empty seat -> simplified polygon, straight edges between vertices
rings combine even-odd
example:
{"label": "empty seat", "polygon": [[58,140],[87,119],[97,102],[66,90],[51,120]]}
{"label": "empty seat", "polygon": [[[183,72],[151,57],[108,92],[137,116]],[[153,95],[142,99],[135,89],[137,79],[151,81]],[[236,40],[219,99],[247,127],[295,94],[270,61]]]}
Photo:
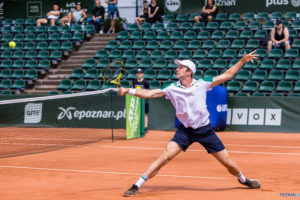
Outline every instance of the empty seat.
{"label": "empty seat", "polygon": [[96,69],[90,68],[92,69],[87,69],[87,70],[83,77],[85,79],[94,79],[98,77],[98,70]]}
{"label": "empty seat", "polygon": [[166,69],[161,69],[163,70],[160,70],[156,78],[159,80],[167,80],[171,78],[171,74],[172,75],[170,70]]}
{"label": "empty seat", "polygon": [[169,39],[169,36],[168,32],[164,31],[160,31],[162,32],[158,32],[156,38],[158,40],[165,40]]}
{"label": "empty seat", "polygon": [[266,80],[267,78],[267,71],[265,70],[255,70],[253,73],[252,78],[251,76],[251,80],[262,81]]}
{"label": "empty seat", "polygon": [[197,69],[208,69],[212,67],[212,60],[208,59],[201,59],[198,64],[197,67]]}
{"label": "empty seat", "polygon": [[192,51],[190,50],[184,50],[180,51],[178,58],[181,59],[188,59],[192,57]]}
{"label": "empty seat", "polygon": [[78,79],[80,80],[76,80],[74,83],[74,85],[70,88],[73,90],[84,90],[86,87],[86,81],[84,80]]}
{"label": "empty seat", "polygon": [[237,92],[241,90],[242,86],[240,81],[230,81],[228,82],[226,87],[228,92]]}
{"label": "empty seat", "polygon": [[250,71],[246,70],[239,70],[235,76],[234,79],[237,80],[241,80],[246,81],[244,80],[249,80],[251,75]]}
{"label": "empty seat", "polygon": [[224,37],[224,32],[219,30],[215,30],[215,32],[214,30],[211,36],[211,39],[223,39]]}
{"label": "empty seat", "polygon": [[121,42],[118,48],[121,49],[130,49],[132,46],[132,44],[130,40],[125,40]]}
{"label": "empty seat", "polygon": [[279,69],[290,69],[291,67],[291,60],[289,59],[280,59],[277,63],[276,68]]}
{"label": "empty seat", "polygon": [[204,74],[203,79],[208,79],[209,80],[213,78],[214,77],[218,76],[218,71],[216,70],[206,70]]}
{"label": "empty seat", "polygon": [[185,49],[187,45],[185,40],[178,40],[176,41],[175,42],[173,48],[176,49]]}
{"label": "empty seat", "polygon": [[126,30],[129,31],[135,31],[139,30],[139,28],[137,24],[136,23],[130,24],[132,23],[128,24],[128,26]]}
{"label": "empty seat", "polygon": [[59,90],[67,90],[71,88],[72,86],[72,81],[69,79],[64,79],[66,80],[62,80],[57,88]]}
{"label": "empty seat", "polygon": [[223,21],[220,25],[219,29],[221,29],[230,30],[232,27],[232,22],[227,21]]}
{"label": "empty seat", "polygon": [[202,49],[199,49],[195,51],[192,57],[193,58],[195,59],[204,58],[207,56],[207,51],[206,51]]}
{"label": "empty seat", "polygon": [[2,80],[0,84],[0,89],[9,89],[12,85],[12,81],[10,80]]}
{"label": "empty seat", "polygon": [[236,29],[240,29],[241,30],[245,29],[246,25],[246,22],[242,21],[237,21],[236,23],[235,21],[234,28]]}
{"label": "empty seat", "polygon": [[215,61],[212,67],[218,69],[225,69],[227,66],[227,60],[223,59],[219,59],[215,60]]}
{"label": "empty seat", "polygon": [[201,22],[197,22],[193,24],[192,29],[195,30],[201,30],[205,28],[205,23]]}
{"label": "empty seat", "polygon": [[270,17],[268,17],[268,13],[266,12],[258,12],[260,13],[256,14],[255,19],[260,20],[266,20]]}
{"label": "empty seat", "polygon": [[110,54],[108,56],[108,58],[120,58],[121,56],[121,51],[119,50],[114,50],[110,51]]}
{"label": "empty seat", "polygon": [[219,23],[217,22],[208,22],[206,26],[206,29],[210,29],[214,30],[219,28]]}
{"label": "empty seat", "polygon": [[282,57],[283,53],[281,49],[272,49],[269,53],[268,57],[273,58],[278,58]]}
{"label": "empty seat", "polygon": [[267,57],[267,50],[265,49],[257,49],[255,54],[258,54],[259,56],[259,58],[263,58]]}
{"label": "empty seat", "polygon": [[271,70],[269,74],[268,79],[269,80],[279,81],[283,79],[284,76],[283,71],[279,70]]}
{"label": "empty seat", "polygon": [[136,68],[138,65],[138,60],[134,58],[130,59],[127,59],[127,60],[124,67],[127,69],[128,68]]}
{"label": "empty seat", "polygon": [[96,66],[97,64],[96,60],[94,59],[90,58],[85,60],[83,65],[80,67],[85,68],[92,68]]}
{"label": "empty seat", "polygon": [[118,48],[119,45],[117,40],[111,40],[106,44],[105,49],[113,49]]}
{"label": "empty seat", "polygon": [[217,13],[216,18],[215,16],[215,20],[219,21],[223,21],[227,20],[227,13]]}
{"label": "empty seat", "polygon": [[143,78],[148,80],[152,80],[156,78],[156,71],[153,69],[148,69],[144,71],[144,77]]}
{"label": "empty seat", "polygon": [[147,40],[151,40],[155,39],[156,36],[155,33],[156,32],[150,31],[148,32],[147,32],[143,35],[142,39]]}
{"label": "empty seat", "polygon": [[234,39],[238,38],[238,31],[234,30],[231,30],[227,32],[225,36],[226,39]]}
{"label": "empty seat", "polygon": [[228,40],[219,40],[217,44],[216,48],[219,48],[224,49],[229,48],[230,44],[230,41]]}
{"label": "empty seat", "polygon": [[49,50],[55,50],[60,48],[60,43],[58,42],[51,42],[48,47]]}
{"label": "empty seat", "polygon": [[174,50],[169,50],[165,52],[164,58],[168,59],[172,59],[177,57],[177,52]]}
{"label": "empty seat", "polygon": [[232,42],[231,47],[232,48],[242,48],[246,45],[245,44],[244,40],[236,39]]}
{"label": "empty seat", "polygon": [[249,48],[255,49],[258,48],[260,45],[260,41],[256,39],[249,39],[247,42],[246,46],[244,47]]}
{"label": "empty seat", "polygon": [[79,68],[77,68],[73,70],[71,75],[68,77],[71,79],[79,79],[83,77],[84,76],[84,72],[83,69]]}
{"label": "empty seat", "polygon": [[128,50],[124,51],[124,52],[122,56],[122,58],[126,58],[124,59],[130,58],[134,58],[135,56],[135,51],[133,50]]}
{"label": "empty seat", "polygon": [[271,59],[264,59],[261,63],[261,64],[260,68],[265,69],[271,69],[275,68],[275,61]]}
{"label": "empty seat", "polygon": [[[153,24],[152,26],[152,30],[159,31],[166,29],[165,28],[163,23],[158,22],[158,23]],[[127,29],[128,31],[128,28]]]}
{"label": "empty seat", "polygon": [[300,59],[296,59],[295,58],[294,63],[292,68],[295,69],[300,69]]}
{"label": "empty seat", "polygon": [[[131,36],[126,39],[138,40],[143,38],[141,37],[143,36],[141,31],[135,31],[130,35]],[[124,40],[123,38],[122,40]]]}
{"label": "empty seat", "polygon": [[280,81],[277,86],[276,88],[276,92],[288,92],[292,91],[292,82],[288,81]]}
{"label": "empty seat", "polygon": [[295,84],[293,91],[296,92],[300,92],[300,81],[297,81]]}
{"label": "empty seat", "polygon": [[288,80],[295,81],[299,80],[300,76],[300,74],[299,70],[289,70],[288,72],[287,70],[286,76],[285,74],[284,80]]}
{"label": "empty seat", "polygon": [[209,31],[200,31],[198,35],[197,34],[197,39],[203,40],[208,39],[210,38],[210,34]]}
{"label": "empty seat", "polygon": [[122,40],[129,39],[129,32],[127,31],[123,31],[119,32],[119,33],[117,37],[117,39]]}
{"label": "empty seat", "polygon": [[142,40],[137,40],[135,41],[134,42],[134,43],[132,47],[132,49],[141,49],[145,48],[145,42]]}
{"label": "empty seat", "polygon": [[188,43],[188,47],[186,48],[191,49],[199,49],[201,46],[201,42],[198,40],[193,40]]}
{"label": "empty seat", "polygon": [[86,90],[92,91],[95,90],[100,90],[101,88],[101,81],[99,80],[90,80],[88,83],[87,88],[86,86]]}
{"label": "empty seat", "polygon": [[37,60],[28,60],[25,65],[24,68],[36,68],[38,65]]}
{"label": "empty seat", "polygon": [[46,50],[48,47],[48,43],[46,42],[39,42],[36,46],[36,48],[34,49],[41,50]]}
{"label": "empty seat", "polygon": [[202,48],[210,49],[215,47],[216,45],[215,41],[213,40],[205,40],[203,43]]}
{"label": "empty seat", "polygon": [[282,19],[282,13],[280,12],[272,12],[270,16],[270,19]]}
{"label": "empty seat", "polygon": [[252,30],[256,30],[260,29],[260,23],[257,21],[253,21],[249,22],[249,23],[247,27]]}
{"label": "empty seat", "polygon": [[172,49],[173,47],[173,45],[172,41],[168,40],[164,40],[166,41],[162,41],[159,48],[162,49]]}
{"label": "empty seat", "polygon": [[141,25],[141,30],[146,31],[150,31],[151,29],[151,24],[146,22]]}
{"label": "empty seat", "polygon": [[51,65],[50,60],[44,59],[45,60],[41,60],[38,64],[37,68],[46,70],[50,68]]}
{"label": "empty seat", "polygon": [[299,53],[297,49],[290,49],[286,50],[286,51],[284,55],[285,58],[295,58],[299,57]]}
{"label": "empty seat", "polygon": [[297,13],[295,12],[286,12],[284,16],[284,19],[293,20],[297,18]]}
{"label": "empty seat", "polygon": [[232,58],[236,57],[236,50],[232,49],[226,49],[223,53],[222,57],[227,58]]}
{"label": "empty seat", "polygon": [[254,13],[250,12],[247,12],[243,14],[242,19],[245,20],[250,21],[254,19]]}
{"label": "empty seat", "polygon": [[188,22],[184,22],[180,24],[179,29],[183,30],[187,30],[191,29],[192,25],[192,24]]}
{"label": "empty seat", "polygon": [[236,21],[240,19],[240,13],[232,13],[230,14],[228,19],[234,21]]}
{"label": "empty seat", "polygon": [[162,69],[167,67],[167,60],[163,59],[157,59],[154,61],[153,68],[158,69]]}
{"label": "empty seat", "polygon": [[150,58],[155,59],[162,58],[163,56],[163,51],[159,50],[155,50],[151,52],[150,57]]}
{"label": "empty seat", "polygon": [[271,91],[275,90],[275,83],[272,81],[263,81],[260,86],[259,89],[260,92],[273,92]]}
{"label": "empty seat", "polygon": [[26,85],[24,80],[16,80],[15,82],[14,80],[13,86],[12,84],[11,89],[19,90],[23,90],[24,89]]}
{"label": "empty seat", "polygon": [[161,86],[160,82],[156,80],[153,80],[149,82],[150,89],[160,89],[161,87]]}
{"label": "empty seat", "polygon": [[263,29],[265,29],[269,30],[273,28],[274,26],[274,22],[272,21],[265,21],[262,26]]}
{"label": "empty seat", "polygon": [[171,22],[167,24],[166,29],[167,30],[175,30],[179,28],[177,23],[173,22]]}
{"label": "empty seat", "polygon": [[16,69],[16,71],[15,69],[11,77],[13,79],[20,79],[24,77],[24,70],[20,69]]}
{"label": "empty seat", "polygon": [[172,40],[178,40],[182,39],[182,32],[180,31],[175,31],[171,33],[170,38]]}
{"label": "empty seat", "polygon": [[152,66],[152,60],[148,58],[145,58],[141,60],[139,64],[139,67],[142,68],[151,68]]}
{"label": "empty seat", "polygon": [[150,42],[149,40],[146,46],[146,49],[158,49],[159,47],[159,42],[155,40],[151,40]]}
{"label": "empty seat", "polygon": [[250,30],[243,30],[240,34],[239,38],[246,39],[254,38],[253,37],[253,32]]}
{"label": "empty seat", "polygon": [[300,29],[300,20],[296,20],[292,22],[291,27],[291,28],[296,29]]}
{"label": "empty seat", "polygon": [[292,44],[292,48],[300,48],[300,39],[294,39],[294,40]]}
{"label": "empty seat", "polygon": [[12,75],[12,71],[9,69],[3,69],[5,70],[1,70],[0,74],[0,78],[3,79],[9,79],[11,76]]}
{"label": "empty seat", "polygon": [[186,40],[192,40],[196,38],[196,33],[193,31],[188,31],[184,34],[183,39]]}
{"label": "empty seat", "polygon": [[242,91],[245,92],[255,92],[258,88],[258,84],[259,86],[258,82],[254,81],[246,81],[243,86]]}
{"label": "empty seat", "polygon": [[63,41],[67,41],[71,40],[72,36],[72,34],[67,32],[68,33],[62,33],[59,39],[59,40]]}
{"label": "empty seat", "polygon": [[16,60],[11,67],[12,68],[23,68],[24,66],[24,60]]}
{"label": "empty seat", "polygon": [[254,70],[258,68],[259,68],[259,64],[257,60],[254,60],[253,64],[252,62],[247,62],[244,66],[243,68],[245,69]]}
{"label": "empty seat", "polygon": [[142,50],[138,51],[138,52],[135,58],[136,58],[140,59],[149,57],[149,52],[145,50]]}
{"label": "empty seat", "polygon": [[254,38],[259,38],[263,39],[267,34],[267,31],[263,30],[257,30],[254,35]]}
{"label": "empty seat", "polygon": [[176,17],[175,21],[177,21],[182,22],[187,21],[187,14],[178,14]]}

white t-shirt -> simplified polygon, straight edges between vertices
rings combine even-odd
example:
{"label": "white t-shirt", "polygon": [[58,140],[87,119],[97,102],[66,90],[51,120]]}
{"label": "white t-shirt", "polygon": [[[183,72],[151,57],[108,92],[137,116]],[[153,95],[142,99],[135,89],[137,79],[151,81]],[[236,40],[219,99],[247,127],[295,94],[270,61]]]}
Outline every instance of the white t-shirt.
{"label": "white t-shirt", "polygon": [[207,109],[206,100],[206,96],[207,92],[210,88],[212,81],[205,81],[201,79],[196,81],[194,78],[190,88],[186,88],[181,85],[180,81],[174,83],[167,87],[162,90],[165,95],[166,99],[170,100],[175,108],[177,117],[183,125],[187,128],[191,128],[196,129],[204,126],[210,123],[209,118],[209,113]]}
{"label": "white t-shirt", "polygon": [[50,15],[46,18],[51,19],[55,19],[56,21],[59,17],[59,15],[54,15],[56,14],[58,14],[56,13],[60,11],[50,11],[51,15]]}

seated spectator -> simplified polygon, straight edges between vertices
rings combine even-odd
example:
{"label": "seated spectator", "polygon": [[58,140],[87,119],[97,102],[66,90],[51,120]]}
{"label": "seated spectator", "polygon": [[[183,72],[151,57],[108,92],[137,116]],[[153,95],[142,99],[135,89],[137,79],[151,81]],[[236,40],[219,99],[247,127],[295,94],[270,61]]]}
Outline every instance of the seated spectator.
{"label": "seated spectator", "polygon": [[202,20],[208,20],[206,21],[211,22],[213,18],[216,14],[217,8],[215,5],[215,4],[214,0],[208,0],[206,5],[204,7],[203,5],[202,11],[200,16],[195,16],[194,18],[196,22],[200,22]]}
{"label": "seated spectator", "polygon": [[151,3],[148,8],[148,18],[147,22],[151,23],[152,24],[158,22],[156,21],[162,22],[162,17],[157,13],[159,9],[159,5],[158,7],[156,0],[151,0]]}
{"label": "seated spectator", "polygon": [[96,7],[93,9],[92,13],[92,17],[88,19],[89,24],[94,24],[95,26],[95,31],[101,33],[103,33],[101,28],[104,20],[105,10],[105,9],[101,4],[100,0],[96,0],[95,3],[96,3]]}
{"label": "seated spectator", "polygon": [[109,34],[110,33],[115,33],[115,24],[119,15],[117,6],[118,0],[105,0],[105,1],[108,5],[108,15],[110,19],[111,23],[111,25],[107,33]]}
{"label": "seated spectator", "polygon": [[61,13],[59,10],[59,6],[56,2],[53,6],[53,10],[48,12],[46,18],[42,18],[37,20],[37,26],[41,26],[41,24],[45,24],[48,23],[52,26],[54,26],[56,23]]}
{"label": "seated spectator", "polygon": [[141,15],[135,19],[136,23],[139,27],[140,28],[141,28],[141,24],[148,19],[148,4],[147,0],[146,0],[142,3],[144,3],[144,7],[143,5],[141,12]]}
{"label": "seated spectator", "polygon": [[77,4],[76,6],[76,10],[72,12],[69,12],[67,16],[66,16],[61,19],[61,24],[63,27],[66,23],[69,27],[72,21],[74,23],[79,23],[83,22],[83,21],[87,16],[85,11],[83,10],[82,9],[80,4]]}
{"label": "seated spectator", "polygon": [[276,24],[274,28],[272,28],[270,36],[270,40],[268,41],[268,45],[267,50],[268,48],[268,54],[272,48],[273,47],[279,48],[287,50],[291,48],[290,46],[289,35],[289,31],[287,27],[283,27],[282,23],[280,20],[276,20]]}

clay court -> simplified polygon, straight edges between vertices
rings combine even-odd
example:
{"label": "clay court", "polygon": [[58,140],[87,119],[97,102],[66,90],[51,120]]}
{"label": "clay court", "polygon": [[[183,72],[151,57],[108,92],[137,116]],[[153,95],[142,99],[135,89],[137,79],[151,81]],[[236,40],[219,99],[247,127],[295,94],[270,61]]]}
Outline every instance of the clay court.
{"label": "clay court", "polygon": [[[57,150],[34,154],[0,159],[0,172],[1,186],[0,195],[2,200],[14,199],[31,200],[54,199],[58,200],[77,199],[90,199],[123,199],[123,192],[135,182],[148,166],[162,151],[167,143],[173,137],[173,132],[159,131],[150,131],[145,138],[130,140],[117,139],[113,143],[109,140],[105,140],[76,146],[71,146]],[[161,170],[158,175],[143,186],[137,196],[131,199],[187,199],[191,200],[196,199],[228,199],[261,200],[288,199],[284,197],[280,197],[280,193],[298,193],[300,182],[299,163],[300,153],[300,134],[275,133],[219,132],[219,136],[229,151],[231,156],[239,165],[246,177],[259,179],[262,184],[261,190],[251,190],[241,185],[211,156],[198,144],[194,143],[186,153],[182,153]],[[85,131],[80,132],[78,128],[76,134],[89,134]],[[50,141],[51,137],[44,139],[43,144]],[[31,144],[32,146],[39,144],[36,142]]]}

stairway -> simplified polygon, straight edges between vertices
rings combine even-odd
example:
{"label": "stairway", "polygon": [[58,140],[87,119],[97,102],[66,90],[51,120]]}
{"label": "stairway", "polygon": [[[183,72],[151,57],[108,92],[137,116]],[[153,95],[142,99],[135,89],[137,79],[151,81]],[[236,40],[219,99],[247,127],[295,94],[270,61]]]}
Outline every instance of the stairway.
{"label": "stairway", "polygon": [[117,34],[101,34],[95,33],[89,41],[85,41],[82,45],[77,51],[73,51],[70,55],[66,60],[62,60],[56,68],[51,68],[43,79],[38,79],[35,83],[34,87],[31,89],[25,89],[24,94],[48,94],[48,92],[55,90],[59,84],[62,79],[67,79],[72,72],[74,68],[79,68],[84,62],[87,58],[92,58],[96,53],[99,49],[103,49],[107,43],[107,42],[116,38]]}

